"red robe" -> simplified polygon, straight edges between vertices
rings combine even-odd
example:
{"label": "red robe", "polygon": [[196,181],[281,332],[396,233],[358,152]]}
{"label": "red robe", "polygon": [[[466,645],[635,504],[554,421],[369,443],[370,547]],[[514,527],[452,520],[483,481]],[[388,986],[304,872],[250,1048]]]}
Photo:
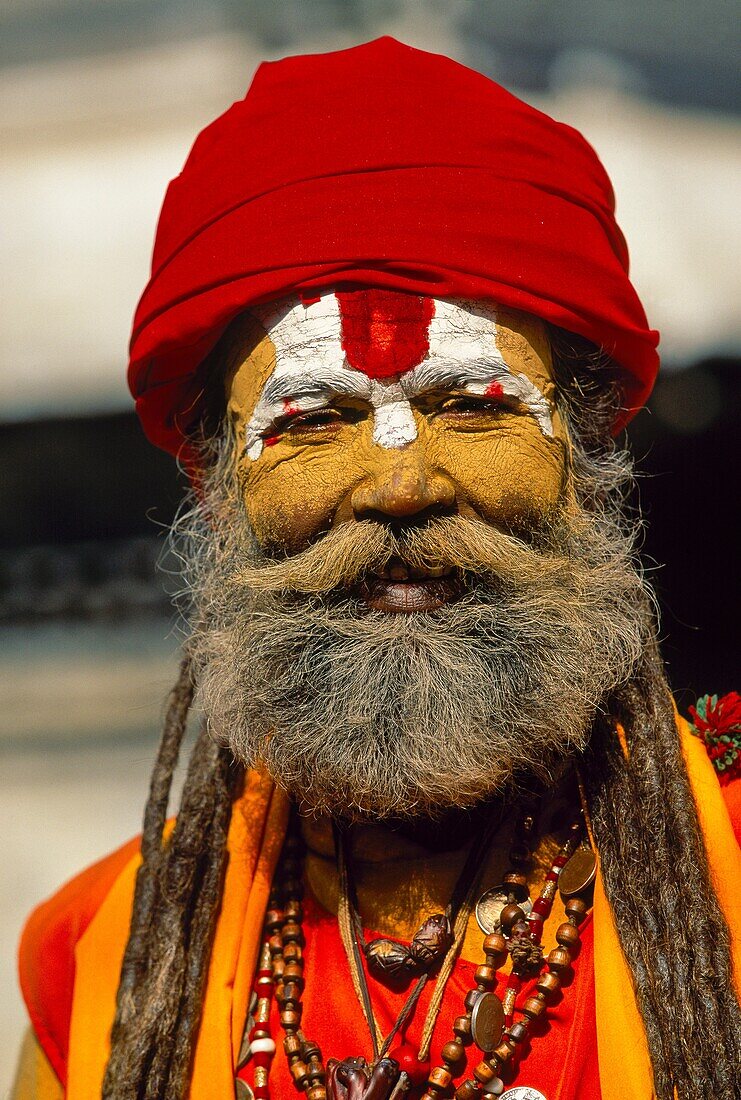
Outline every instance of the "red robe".
{"label": "red robe", "polygon": [[[134,841],[84,872],[32,914],[23,937],[20,964],[22,988],[35,1034],[60,1080],[66,1083],[71,1013],[75,988],[77,944],[131,863],[139,842]],[[583,928],[583,947],[574,967],[574,978],[547,1014],[547,1025],[524,1050],[516,1082],[537,1088],[550,1100],[600,1100],[597,1047],[592,925],[588,921]],[[319,1043],[326,1058],[370,1053],[367,1029],[351,984],[335,918],[307,898],[305,925],[307,944],[303,1031]],[[451,1023],[461,1012],[465,994],[473,985],[474,963],[460,959],[450,979],[433,1040],[432,1057],[437,1059],[441,1046],[452,1037]],[[373,1005],[383,1032],[391,1028],[404,999],[404,992],[393,993],[378,982],[372,982]],[[280,1050],[272,1065],[273,1097],[286,1100],[296,1095]],[[737,779],[721,788],[737,834],[741,823],[741,780]],[[407,1037],[412,1044],[418,1042],[429,992],[429,987],[408,1027]],[[104,986],[106,997],[115,993],[115,971]],[[239,825],[248,836],[254,825],[249,816]],[[280,1041],[280,1029],[276,1018],[271,1032]],[[275,834],[273,844],[279,843],[278,827],[265,831]],[[268,879],[264,878],[260,889],[266,899]],[[95,1042],[103,1054],[103,1038]],[[285,811],[276,806],[276,820]]]}

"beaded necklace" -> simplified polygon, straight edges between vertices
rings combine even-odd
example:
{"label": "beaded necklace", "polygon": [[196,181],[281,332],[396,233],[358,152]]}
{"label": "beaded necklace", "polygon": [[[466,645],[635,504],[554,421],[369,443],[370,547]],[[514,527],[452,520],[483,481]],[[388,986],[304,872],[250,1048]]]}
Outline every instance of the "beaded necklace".
{"label": "beaded necklace", "polygon": [[[295,1087],[310,1100],[346,1100],[347,1094],[372,1096],[374,1100],[400,1100],[412,1087],[427,1086],[421,1100],[439,1100],[454,1087],[455,1100],[485,1100],[489,1096],[510,1100],[525,1094],[520,1088],[505,1091],[504,1077],[516,1062],[518,1049],[557,993],[580,943],[579,927],[587,915],[596,864],[594,854],[584,841],[582,824],[573,822],[568,837],[547,874],[540,896],[529,906],[526,870],[535,831],[535,815],[527,812],[518,820],[510,853],[511,869],[501,886],[488,891],[478,900],[477,919],[486,933],[483,942],[485,961],[475,970],[475,987],[466,995],[462,1014],[453,1021],[453,1038],[442,1046],[439,1063],[430,1068],[425,1049],[416,1054],[406,1043],[368,1065],[361,1058],[331,1059],[325,1066],[320,1048],[301,1032],[303,976],[302,840],[294,822],[289,829],[266,912],[259,963],[237,1066],[236,1100],[270,1100],[268,1077],[276,1045],[270,1033],[270,1008],[275,995],[284,1034],[283,1047]],[[557,890],[562,894],[567,919],[556,930],[557,945],[544,960],[541,941],[544,922],[549,916]],[[466,1064],[466,1047],[474,1042],[483,1054],[471,1077],[455,1085]],[[515,1004],[523,982],[538,975],[534,993],[522,1004],[521,1019],[515,1021]],[[497,972],[509,954],[513,965],[502,999],[496,995]],[[536,1100],[542,1095],[533,1090],[528,1092]],[[252,1085],[246,1078],[252,1070]]]}

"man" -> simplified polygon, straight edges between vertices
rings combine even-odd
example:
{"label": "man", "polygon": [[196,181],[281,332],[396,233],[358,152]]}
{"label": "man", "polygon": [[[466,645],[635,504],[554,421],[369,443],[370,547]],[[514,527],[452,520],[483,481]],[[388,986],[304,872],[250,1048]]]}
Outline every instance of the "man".
{"label": "man", "polygon": [[[737,1097],[741,1041],[732,959],[741,935],[733,893],[739,862],[728,811],[703,745],[675,714],[658,654],[652,602],[633,557],[633,527],[619,508],[632,471],[612,437],[647,396],[657,370],[656,341],[630,283],[608,178],[585,140],[463,66],[385,39],[351,50],[262,66],[246,98],[204,131],[164,202],[150,280],[135,317],[130,380],[147,433],[186,462],[194,485],[192,508],[176,525],[192,606],[192,632],[167,717],[141,838],[81,876],[33,914],[24,938],[20,973],[34,1029],[19,1074],[18,1096],[123,1097],[308,1096],[310,1100],[505,1096],[511,1100]],[[738,769],[736,698],[728,697],[695,714],[695,725],[730,779]],[[175,824],[165,824],[170,783],[195,688],[205,715]]]}

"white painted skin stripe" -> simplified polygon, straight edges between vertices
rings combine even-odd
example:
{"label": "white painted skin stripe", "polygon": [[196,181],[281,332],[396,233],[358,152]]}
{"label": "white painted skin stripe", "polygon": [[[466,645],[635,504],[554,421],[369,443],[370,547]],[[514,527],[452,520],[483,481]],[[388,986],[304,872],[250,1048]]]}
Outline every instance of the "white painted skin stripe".
{"label": "white painted skin stripe", "polygon": [[338,300],[332,292],[307,305],[292,298],[253,307],[251,311],[261,323],[268,334],[276,350],[276,372],[282,372],[295,368],[301,368],[310,375],[313,367],[320,362],[324,367],[331,366],[341,368],[345,367],[345,357],[341,342],[341,320]]}
{"label": "white painted skin stripe", "polygon": [[399,383],[388,383],[372,380],[371,403],[374,413],[374,424],[373,441],[386,449],[400,448],[417,439],[417,429],[411,404]]}
{"label": "white painted skin stripe", "polygon": [[511,372],[497,345],[496,311],[484,302],[435,300],[435,311],[428,330],[429,354],[422,363],[396,380],[375,380],[347,366],[341,343],[341,319],[336,295],[328,294],[308,305],[290,299],[253,309],[276,348],[276,367],[265,385],[246,430],[245,452],[253,460],[261,455],[265,439],[274,434],[288,414],[326,409],[337,396],[348,396],[369,402],[374,414],[373,441],[388,449],[403,447],[418,436],[410,400],[434,389],[450,389],[483,397],[493,382],[500,385],[503,393],[521,402],[532,414],[546,438],[554,436],[550,408],[546,398],[525,375]]}
{"label": "white painted skin stripe", "polygon": [[494,383],[500,385],[504,394],[515,398],[527,407],[538,423],[543,434],[550,438],[553,434],[550,408],[545,397],[525,375],[512,373],[504,361],[492,361],[490,347],[486,358],[453,362],[426,360],[400,378],[402,389],[410,398],[435,389],[452,389],[484,397],[488,388]]}

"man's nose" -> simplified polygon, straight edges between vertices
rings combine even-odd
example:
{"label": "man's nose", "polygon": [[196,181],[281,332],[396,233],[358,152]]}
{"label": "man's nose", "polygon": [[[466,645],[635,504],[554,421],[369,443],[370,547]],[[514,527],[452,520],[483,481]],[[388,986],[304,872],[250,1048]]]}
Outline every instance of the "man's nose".
{"label": "man's nose", "polygon": [[444,513],[452,511],[456,504],[456,491],[452,480],[442,471],[427,468],[419,451],[416,447],[404,451],[358,486],[352,495],[352,507],[357,519],[403,519],[419,517],[421,513]]}

